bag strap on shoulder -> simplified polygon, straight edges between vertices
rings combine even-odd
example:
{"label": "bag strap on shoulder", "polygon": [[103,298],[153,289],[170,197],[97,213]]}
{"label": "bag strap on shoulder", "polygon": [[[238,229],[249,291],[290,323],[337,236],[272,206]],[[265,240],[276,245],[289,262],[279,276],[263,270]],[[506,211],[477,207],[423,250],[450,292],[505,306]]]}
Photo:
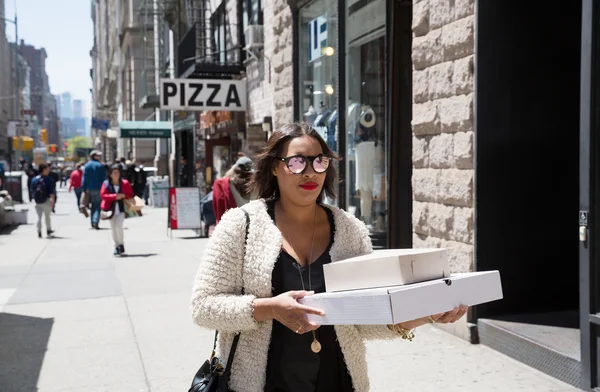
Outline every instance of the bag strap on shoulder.
{"label": "bag strap on shoulder", "polygon": [[[229,376],[231,371],[231,365],[234,359],[240,337],[240,333],[237,333],[234,337],[231,348],[228,358],[226,368],[223,375],[227,380]],[[243,259],[245,259],[248,237],[249,233],[250,217],[248,213],[245,209],[241,208],[245,215],[246,224],[244,246]],[[216,351],[216,348],[218,336],[218,331],[215,331],[215,335],[213,349],[213,355]],[[242,285],[242,294],[244,294],[244,289]]]}

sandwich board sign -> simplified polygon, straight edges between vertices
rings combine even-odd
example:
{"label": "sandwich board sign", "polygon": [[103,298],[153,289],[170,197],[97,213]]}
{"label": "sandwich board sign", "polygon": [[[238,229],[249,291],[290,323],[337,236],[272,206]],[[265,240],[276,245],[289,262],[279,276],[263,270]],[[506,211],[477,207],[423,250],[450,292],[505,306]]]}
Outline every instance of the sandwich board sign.
{"label": "sandwich board sign", "polygon": [[164,110],[185,111],[246,111],[247,107],[247,94],[246,81],[238,80],[229,80],[187,79],[161,79],[160,84],[160,108]]}

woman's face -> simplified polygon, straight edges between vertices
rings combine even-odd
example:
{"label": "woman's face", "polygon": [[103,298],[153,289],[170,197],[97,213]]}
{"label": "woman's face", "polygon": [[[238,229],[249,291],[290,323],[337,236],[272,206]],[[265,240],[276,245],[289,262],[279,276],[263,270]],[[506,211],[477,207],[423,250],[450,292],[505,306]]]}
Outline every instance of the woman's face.
{"label": "woman's face", "polygon": [[111,171],[110,176],[113,182],[113,183],[117,183],[120,179],[120,171],[116,169],[115,169]]}
{"label": "woman's face", "polygon": [[[284,161],[277,160],[274,170],[274,175],[276,176],[280,193],[282,199],[288,200],[297,205],[307,205],[315,203],[322,190],[326,176],[326,172],[320,173],[316,173],[308,160],[306,163],[306,168],[303,173],[299,174],[292,173]],[[300,155],[306,157],[313,157],[324,153],[320,144],[315,138],[308,136],[303,136],[289,141],[285,144],[280,158],[285,158]]]}

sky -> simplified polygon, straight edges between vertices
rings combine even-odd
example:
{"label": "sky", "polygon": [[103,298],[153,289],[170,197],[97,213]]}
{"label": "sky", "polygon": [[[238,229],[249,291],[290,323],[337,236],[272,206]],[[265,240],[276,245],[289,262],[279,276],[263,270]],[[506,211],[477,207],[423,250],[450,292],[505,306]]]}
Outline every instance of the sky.
{"label": "sky", "polygon": [[[56,95],[66,92],[71,92],[72,99],[83,99],[89,116],[91,105],[91,94],[89,90],[92,85],[90,74],[91,61],[90,52],[93,45],[93,23],[91,17],[91,1],[87,0],[5,0],[5,18],[13,20],[15,15],[15,2],[18,21],[18,30],[19,40],[24,39],[26,44],[32,45],[37,48],[44,47],[48,56],[46,63],[46,71],[48,75],[51,92]],[[7,23],[7,36],[14,42],[14,24]]]}

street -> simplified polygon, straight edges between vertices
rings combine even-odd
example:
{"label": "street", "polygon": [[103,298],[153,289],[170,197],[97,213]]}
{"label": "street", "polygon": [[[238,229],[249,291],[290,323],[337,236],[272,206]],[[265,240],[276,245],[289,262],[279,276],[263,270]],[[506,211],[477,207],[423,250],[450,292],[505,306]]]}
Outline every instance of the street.
{"label": "street", "polygon": [[[171,240],[166,231],[167,209],[144,208],[145,216],[126,221],[125,242],[128,257],[114,258],[108,222],[101,222],[101,231],[92,230],[87,219],[78,213],[74,196],[63,188],[59,190],[56,214],[52,216],[56,239],[37,239],[35,210],[30,204],[28,224],[0,235],[0,376],[0,392],[35,392],[81,391],[131,392],[135,391],[186,392],[196,369],[209,356],[214,332],[200,329],[192,323],[188,307],[193,279],[207,239],[196,239],[193,232],[176,232]],[[368,360],[372,391],[424,392],[444,390],[449,392],[486,391],[565,392],[578,390],[481,345],[473,345],[433,327],[418,328],[415,341],[369,342]]]}

